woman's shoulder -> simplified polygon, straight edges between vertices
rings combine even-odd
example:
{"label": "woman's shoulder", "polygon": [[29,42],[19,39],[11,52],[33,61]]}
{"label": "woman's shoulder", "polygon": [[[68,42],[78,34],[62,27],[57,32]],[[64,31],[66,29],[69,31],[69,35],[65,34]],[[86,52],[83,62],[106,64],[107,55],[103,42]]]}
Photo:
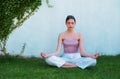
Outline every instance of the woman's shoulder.
{"label": "woman's shoulder", "polygon": [[82,39],[82,34],[80,32],[76,32],[77,38],[78,40]]}
{"label": "woman's shoulder", "polygon": [[60,34],[59,32],[59,38],[62,38],[63,40],[65,32],[61,32]]}
{"label": "woman's shoulder", "polygon": [[78,36],[82,36],[82,34],[81,33],[76,31],[76,35]]}
{"label": "woman's shoulder", "polygon": [[62,32],[58,35],[63,36],[65,35],[65,32]]}

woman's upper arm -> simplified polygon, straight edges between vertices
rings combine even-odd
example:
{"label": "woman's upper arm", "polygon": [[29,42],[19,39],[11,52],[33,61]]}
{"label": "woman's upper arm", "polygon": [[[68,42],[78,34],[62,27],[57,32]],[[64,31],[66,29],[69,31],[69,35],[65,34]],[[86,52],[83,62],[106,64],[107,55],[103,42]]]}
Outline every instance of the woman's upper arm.
{"label": "woman's upper arm", "polygon": [[83,43],[83,39],[82,35],[80,35],[80,39],[79,43],[80,53],[84,56],[90,56],[84,49]]}
{"label": "woman's upper arm", "polygon": [[59,53],[61,49],[62,45],[62,42],[63,38],[62,34],[59,34],[58,39],[58,43],[56,51]]}
{"label": "woman's upper arm", "polygon": [[79,46],[80,50],[83,50],[83,39],[82,35],[79,34]]}
{"label": "woman's upper arm", "polygon": [[83,55],[86,53],[84,49],[83,42],[83,38],[81,34],[79,34],[79,40],[80,38],[79,43],[80,53]]}

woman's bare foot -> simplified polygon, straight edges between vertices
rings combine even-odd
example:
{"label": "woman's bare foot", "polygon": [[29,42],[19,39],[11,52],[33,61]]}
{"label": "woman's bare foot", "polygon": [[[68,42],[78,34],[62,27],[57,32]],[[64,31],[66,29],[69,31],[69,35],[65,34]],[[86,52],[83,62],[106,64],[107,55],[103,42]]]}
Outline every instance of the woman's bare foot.
{"label": "woman's bare foot", "polygon": [[71,68],[78,67],[76,64],[72,63],[66,63],[61,66],[64,68]]}

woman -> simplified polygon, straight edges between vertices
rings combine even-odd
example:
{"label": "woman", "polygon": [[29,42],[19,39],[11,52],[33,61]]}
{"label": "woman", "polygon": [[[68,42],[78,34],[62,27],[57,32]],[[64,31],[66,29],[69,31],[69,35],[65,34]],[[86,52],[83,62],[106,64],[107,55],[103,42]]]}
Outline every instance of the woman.
{"label": "woman", "polygon": [[[50,65],[56,66],[59,67],[67,68],[78,67],[84,69],[90,66],[95,66],[96,64],[96,59],[97,57],[98,59],[99,55],[98,53],[92,55],[87,53],[87,51],[86,53],[83,47],[83,39],[82,35],[74,30],[75,24],[76,26],[76,21],[74,17],[75,16],[69,15],[68,17],[67,15],[66,22],[67,30],[64,32],[60,34],[59,35],[58,40],[58,44],[57,48],[55,52],[49,54],[42,52],[41,53],[41,57],[44,58],[45,58],[46,62]],[[62,57],[61,57],[56,56],[59,55],[62,45],[63,43],[64,49],[64,53]],[[81,55],[83,56],[85,57],[81,57]]]}

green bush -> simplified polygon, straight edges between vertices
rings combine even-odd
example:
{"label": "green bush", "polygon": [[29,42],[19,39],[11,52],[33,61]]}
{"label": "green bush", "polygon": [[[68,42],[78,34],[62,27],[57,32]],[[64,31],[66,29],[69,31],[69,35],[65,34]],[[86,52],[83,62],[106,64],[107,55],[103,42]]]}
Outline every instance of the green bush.
{"label": "green bush", "polygon": [[6,47],[6,43],[9,36],[11,32],[17,28],[18,27],[22,25],[24,21],[30,17],[38,8],[41,4],[41,0],[0,0],[0,48],[1,52],[5,54],[5,55],[7,54]]}

